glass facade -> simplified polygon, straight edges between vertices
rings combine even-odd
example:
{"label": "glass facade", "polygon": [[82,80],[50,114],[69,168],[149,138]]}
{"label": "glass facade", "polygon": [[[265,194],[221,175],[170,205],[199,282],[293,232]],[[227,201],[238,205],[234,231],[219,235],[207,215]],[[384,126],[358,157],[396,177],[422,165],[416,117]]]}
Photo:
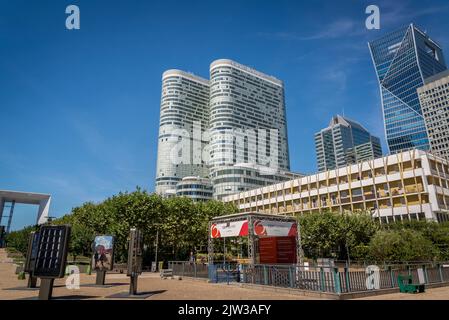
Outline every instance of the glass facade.
{"label": "glass facade", "polygon": [[318,171],[320,172],[344,166],[365,160],[377,158],[382,156],[382,152],[379,138],[373,136],[364,128],[359,123],[338,115],[333,117],[328,127],[315,134],[315,140]]}
{"label": "glass facade", "polygon": [[423,85],[426,78],[445,70],[446,66],[441,48],[423,32],[411,24],[374,41],[370,42],[369,46],[379,83],[382,102],[385,129],[388,146],[391,153],[395,153],[414,148],[425,150],[429,150],[429,141],[416,89]]}
{"label": "glass facade", "polygon": [[181,182],[176,185],[176,196],[182,196],[190,198],[196,201],[207,201],[213,199],[213,188],[211,183],[209,179],[198,177],[184,177]]}
{"label": "glass facade", "polygon": [[[173,192],[177,183],[184,177],[191,176],[207,177],[209,173],[206,162],[202,159],[197,159],[199,152],[193,153],[197,150],[191,146],[197,145],[204,149],[208,142],[204,137],[204,133],[207,129],[209,118],[209,81],[179,70],[169,70],[163,73],[160,113],[160,120],[156,180],[156,193],[163,195],[168,192]],[[177,150],[179,144],[184,148],[178,151],[178,159],[173,159],[173,150]],[[200,137],[195,136],[195,124],[198,125],[197,131],[201,133]]]}

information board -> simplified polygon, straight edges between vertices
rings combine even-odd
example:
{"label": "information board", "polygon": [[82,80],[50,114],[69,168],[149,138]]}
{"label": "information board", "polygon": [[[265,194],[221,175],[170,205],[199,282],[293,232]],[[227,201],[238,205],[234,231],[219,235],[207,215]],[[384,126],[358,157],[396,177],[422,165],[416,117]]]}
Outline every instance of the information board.
{"label": "information board", "polygon": [[45,225],[39,229],[39,239],[35,263],[34,265],[33,276],[44,278],[60,278],[64,277],[68,250],[68,244],[70,236],[70,226],[66,225],[55,226]]}
{"label": "information board", "polygon": [[103,271],[104,270],[109,271],[113,269],[114,251],[114,237],[110,235],[103,235],[101,236],[96,236],[93,243],[92,268],[94,270],[99,270]]}
{"label": "information board", "polygon": [[31,232],[29,236],[28,245],[25,264],[24,267],[24,271],[30,273],[34,272],[33,271],[37,255],[38,248],[39,242],[39,232],[33,232],[35,231]]}
{"label": "information board", "polygon": [[142,266],[143,244],[143,235],[141,231],[137,229],[133,228],[130,231],[128,251],[127,276],[133,276],[137,274],[142,274]]}
{"label": "information board", "polygon": [[296,238],[287,236],[285,237],[267,237],[259,238],[259,263],[264,264],[274,264],[278,263],[285,264],[292,264],[296,263]]}

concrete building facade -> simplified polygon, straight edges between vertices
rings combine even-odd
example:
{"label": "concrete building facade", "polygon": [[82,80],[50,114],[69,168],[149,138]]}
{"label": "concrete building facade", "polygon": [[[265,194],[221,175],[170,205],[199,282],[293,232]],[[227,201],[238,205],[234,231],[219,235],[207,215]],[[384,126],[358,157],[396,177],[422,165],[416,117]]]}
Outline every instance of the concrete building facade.
{"label": "concrete building facade", "polygon": [[449,70],[447,70],[425,80],[425,85],[419,88],[418,89],[418,93],[431,148],[432,153],[445,157],[449,157]]}
{"label": "concrete building facade", "polygon": [[369,212],[374,219],[378,219],[382,223],[387,223],[398,220],[420,220],[449,221],[449,162],[445,159],[424,151],[415,149],[376,159],[366,161],[344,167],[310,175],[265,187],[255,189],[225,197],[223,201],[229,203],[234,203],[241,212],[255,212],[293,215],[327,211],[344,212]]}

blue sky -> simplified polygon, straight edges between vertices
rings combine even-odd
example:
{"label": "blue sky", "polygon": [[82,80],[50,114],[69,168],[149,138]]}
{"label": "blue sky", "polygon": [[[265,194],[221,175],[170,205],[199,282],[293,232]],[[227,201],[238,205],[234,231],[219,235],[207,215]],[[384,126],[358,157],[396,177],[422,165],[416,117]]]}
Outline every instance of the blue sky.
{"label": "blue sky", "polygon": [[[422,1],[333,1],[263,1],[259,0],[221,1],[170,1],[42,0],[38,1],[0,0],[0,189],[22,190],[52,194],[51,216],[60,216],[86,201],[99,201],[120,191],[132,190],[137,186],[153,191],[157,150],[158,119],[161,89],[161,75],[165,69],[178,68],[208,78],[209,63],[218,58],[229,58],[281,79],[285,82],[291,170],[307,173],[316,171],[313,134],[327,125],[332,115],[339,113],[359,121],[380,138],[386,151],[378,86],[367,46],[368,41],[396,28],[413,22],[425,29],[444,47],[448,62],[449,40],[449,4],[448,0]],[[381,11],[381,30],[365,30],[365,7],[370,4],[378,4]],[[78,5],[81,12],[81,30],[68,31],[65,27],[65,7],[70,4]],[[21,205],[16,211],[13,227],[19,228],[35,221],[35,208]]]}

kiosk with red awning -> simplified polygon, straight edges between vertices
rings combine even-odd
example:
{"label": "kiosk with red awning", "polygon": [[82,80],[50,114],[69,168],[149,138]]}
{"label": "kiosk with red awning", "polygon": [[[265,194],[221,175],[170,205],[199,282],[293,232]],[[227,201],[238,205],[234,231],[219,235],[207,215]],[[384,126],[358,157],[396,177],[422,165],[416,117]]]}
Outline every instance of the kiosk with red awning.
{"label": "kiosk with red awning", "polygon": [[213,264],[214,252],[214,239],[233,237],[248,237],[248,257],[251,264],[292,264],[301,263],[303,256],[301,246],[301,239],[297,221],[295,217],[257,213],[239,213],[213,218],[209,223],[209,233],[208,252],[209,264]]}

